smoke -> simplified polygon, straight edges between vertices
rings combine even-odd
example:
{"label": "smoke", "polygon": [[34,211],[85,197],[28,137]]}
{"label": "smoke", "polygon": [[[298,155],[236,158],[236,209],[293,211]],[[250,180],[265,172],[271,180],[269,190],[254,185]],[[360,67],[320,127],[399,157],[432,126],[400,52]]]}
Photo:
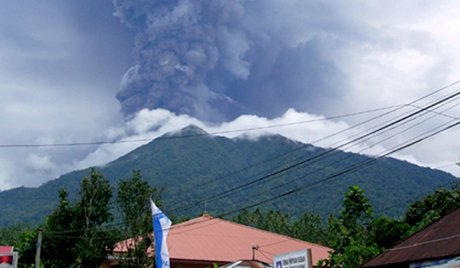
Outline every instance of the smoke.
{"label": "smoke", "polygon": [[289,108],[294,108],[301,111],[318,112],[323,109],[317,100],[324,95],[329,97],[338,95],[335,89],[337,80],[343,79],[343,74],[317,50],[322,46],[321,40],[308,28],[299,27],[299,18],[310,14],[291,14],[297,9],[290,7],[283,10],[284,3],[274,0],[113,0],[116,10],[115,15],[129,27],[137,29],[138,33],[135,39],[135,46],[132,53],[135,64],[124,75],[117,98],[120,102],[124,116],[131,116],[144,108],[152,109],[161,108],[180,114],[186,114],[202,120],[216,122],[233,119],[242,114],[256,114],[269,117],[279,116]]}

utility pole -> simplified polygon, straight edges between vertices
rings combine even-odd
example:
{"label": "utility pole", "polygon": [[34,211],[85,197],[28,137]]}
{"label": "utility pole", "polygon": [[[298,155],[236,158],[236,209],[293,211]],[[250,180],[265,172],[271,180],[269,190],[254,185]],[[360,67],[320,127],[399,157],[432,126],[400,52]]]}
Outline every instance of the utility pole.
{"label": "utility pole", "polygon": [[312,252],[312,250],[311,249],[307,249],[308,266],[309,268],[313,268]]}
{"label": "utility pole", "polygon": [[39,268],[40,262],[40,257],[41,249],[42,243],[41,245],[42,239],[42,231],[43,231],[42,227],[39,227],[38,236],[38,238],[36,248],[35,268]]}

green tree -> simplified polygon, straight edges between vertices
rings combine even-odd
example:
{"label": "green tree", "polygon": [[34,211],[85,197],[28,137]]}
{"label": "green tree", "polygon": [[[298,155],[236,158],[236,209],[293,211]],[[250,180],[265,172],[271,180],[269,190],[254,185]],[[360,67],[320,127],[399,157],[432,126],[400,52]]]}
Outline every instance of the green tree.
{"label": "green tree", "polygon": [[249,226],[254,226],[254,221],[252,217],[252,213],[246,208],[243,208],[238,215],[234,216],[231,220],[237,223]]}
{"label": "green tree", "polygon": [[340,228],[341,224],[339,220],[335,215],[331,214],[326,218],[325,231],[324,244],[327,246],[332,248],[333,246],[337,244],[340,238]]}
{"label": "green tree", "polygon": [[299,220],[293,223],[291,230],[292,230],[292,236],[295,238],[314,243],[318,243],[323,244],[326,242],[326,230],[321,218],[318,214],[313,214],[306,211]]}
{"label": "green tree", "polygon": [[[76,228],[75,223],[75,218],[78,217],[74,207],[72,207],[68,199],[68,194],[66,190],[62,189],[59,192],[60,201],[57,209],[48,217],[44,227],[42,258],[43,262],[46,266],[51,268],[66,267],[70,267],[75,266],[78,255],[77,251],[75,248],[75,239],[79,234],[79,230],[73,231]],[[37,241],[36,236],[33,241]]]}
{"label": "green tree", "polygon": [[88,268],[93,267],[97,267],[107,258],[108,254],[112,252],[114,244],[118,238],[112,236],[112,233],[102,226],[113,221],[113,217],[110,211],[110,201],[113,194],[112,187],[107,179],[101,174],[94,169],[90,169],[90,177],[85,176],[80,184],[80,200],[75,206],[76,221],[75,228],[82,230],[79,240],[76,244],[76,249],[78,253],[78,262],[77,267]]}
{"label": "green tree", "polygon": [[25,232],[30,231],[33,229],[30,225],[30,224],[19,223],[11,226],[10,227],[0,228],[0,245],[6,245],[10,246],[19,247],[19,246],[21,242],[21,235]]}
{"label": "green tree", "polygon": [[344,193],[345,197],[343,201],[343,205],[344,209],[338,213],[340,213],[339,219],[344,227],[346,227],[351,233],[353,235],[360,231],[362,225],[369,225],[372,219],[372,206],[369,202],[369,199],[364,195],[364,191],[357,186],[353,186],[349,187],[350,192]]}
{"label": "green tree", "polygon": [[82,267],[80,268],[99,267],[111,252],[114,244],[118,239],[109,231],[104,226],[114,220],[110,211],[110,202],[112,195],[112,188],[109,183],[109,181],[98,172],[92,168],[89,175],[84,177],[80,183],[79,198],[75,204],[71,204],[67,196],[67,191],[63,190],[59,191],[60,202],[57,209],[48,217],[44,227],[42,259],[46,267]]}
{"label": "green tree", "polygon": [[411,227],[410,234],[429,224],[440,217],[444,216],[451,210],[460,205],[460,188],[455,187],[451,190],[443,188],[438,189],[432,194],[426,196],[416,201],[410,205],[405,215],[404,219]]}
{"label": "green tree", "polygon": [[371,258],[380,252],[378,247],[374,241],[369,238],[369,231],[372,218],[372,209],[368,198],[364,196],[364,191],[357,186],[351,186],[348,193],[344,193],[345,197],[343,201],[343,210],[339,211],[339,225],[332,226],[338,234],[337,240],[332,242],[332,247],[334,250],[331,254],[329,259],[320,261],[320,265],[325,265],[329,267],[345,268],[352,267],[357,267],[365,261]]}
{"label": "green tree", "polygon": [[[150,200],[152,199],[157,205],[161,206],[160,199],[162,190],[160,190],[155,186],[151,187],[141,176],[140,171],[132,171],[132,177],[121,180],[118,184],[117,199],[117,204],[125,226],[123,233],[125,238],[131,238],[124,241],[127,251],[126,257],[124,263],[130,267],[149,267],[154,263],[153,252],[153,230],[151,206]],[[149,254],[149,247],[151,250]]]}
{"label": "green tree", "polygon": [[257,223],[257,228],[268,231],[284,235],[291,235],[290,218],[288,214],[284,214],[280,211],[279,210],[275,211],[271,210],[267,212],[267,213],[263,219],[264,220],[258,220]]}
{"label": "green tree", "polygon": [[23,268],[28,268],[32,267],[35,261],[36,246],[38,234],[38,230],[39,228],[38,227],[32,230],[28,231],[27,231],[22,234],[21,233],[20,239],[21,241],[19,247],[18,245],[19,252],[19,256],[18,267]]}
{"label": "green tree", "polygon": [[397,242],[405,237],[410,228],[408,224],[402,220],[394,219],[390,219],[382,215],[381,217],[372,221],[371,226],[371,232],[372,230],[371,239],[374,240],[378,247],[387,249],[393,246]]}

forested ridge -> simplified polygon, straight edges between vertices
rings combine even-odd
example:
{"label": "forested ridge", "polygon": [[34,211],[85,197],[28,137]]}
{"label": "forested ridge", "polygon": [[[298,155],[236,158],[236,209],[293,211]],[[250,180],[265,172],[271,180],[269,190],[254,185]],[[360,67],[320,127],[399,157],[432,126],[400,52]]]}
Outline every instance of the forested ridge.
{"label": "forested ridge", "polygon": [[[448,173],[418,166],[391,158],[385,158],[352,172],[345,172],[339,176],[333,176],[354,165],[373,159],[368,156],[313,146],[289,140],[281,136],[275,135],[261,137],[256,140],[244,138],[229,139],[224,137],[212,136],[192,125],[175,133],[171,133],[154,140],[118,159],[103,166],[94,168],[99,172],[113,185],[122,179],[130,176],[133,170],[139,170],[144,178],[149,184],[164,188],[164,209],[174,215],[194,217],[201,214],[205,208],[215,215],[226,214],[256,205],[263,212],[280,210],[298,220],[305,211],[325,217],[332,213],[337,213],[342,201],[342,194],[352,185],[358,185],[365,190],[376,215],[401,216],[405,213],[407,206],[417,198],[424,195],[441,186],[446,186],[457,179]],[[72,172],[50,181],[37,188],[22,187],[0,192],[0,226],[8,226],[25,223],[35,226],[45,221],[45,217],[58,205],[57,194],[61,188],[67,191],[70,200],[76,200],[80,180],[88,173],[89,169]]]}

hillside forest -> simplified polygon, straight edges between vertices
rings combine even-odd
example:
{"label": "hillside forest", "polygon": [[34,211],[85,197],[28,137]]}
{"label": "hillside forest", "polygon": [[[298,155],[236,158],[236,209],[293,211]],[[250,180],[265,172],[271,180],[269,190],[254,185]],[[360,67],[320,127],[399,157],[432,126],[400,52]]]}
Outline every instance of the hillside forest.
{"label": "hillside forest", "polygon": [[[150,203],[151,198],[161,209],[163,188],[151,185],[143,179],[140,171],[132,171],[132,175],[119,181],[115,187],[100,173],[94,169],[90,169],[89,173],[80,180],[78,198],[74,201],[69,200],[67,191],[63,188],[59,192],[59,204],[46,219],[45,223],[39,227],[22,223],[0,229],[0,245],[13,245],[20,255],[19,267],[31,267],[35,260],[35,247],[40,227],[43,233],[41,260],[43,267],[97,267],[111,254],[115,244],[126,239],[136,237],[130,242],[132,246],[126,257],[126,267],[148,267],[155,260],[147,253],[147,249],[153,242]],[[343,196],[342,208],[335,214],[331,214],[325,218],[319,215],[306,211],[296,220],[279,210],[263,211],[257,207],[253,209],[244,208],[232,215],[214,215],[231,221],[291,237],[327,246],[334,250],[329,259],[320,261],[320,265],[331,267],[356,267],[393,245],[398,241],[422,228],[460,205],[460,189],[457,182],[450,189],[440,188],[434,192],[422,197],[410,205],[403,218],[374,217],[372,206],[363,189],[358,186],[350,186]],[[190,219],[186,216],[168,215],[174,224]]]}

